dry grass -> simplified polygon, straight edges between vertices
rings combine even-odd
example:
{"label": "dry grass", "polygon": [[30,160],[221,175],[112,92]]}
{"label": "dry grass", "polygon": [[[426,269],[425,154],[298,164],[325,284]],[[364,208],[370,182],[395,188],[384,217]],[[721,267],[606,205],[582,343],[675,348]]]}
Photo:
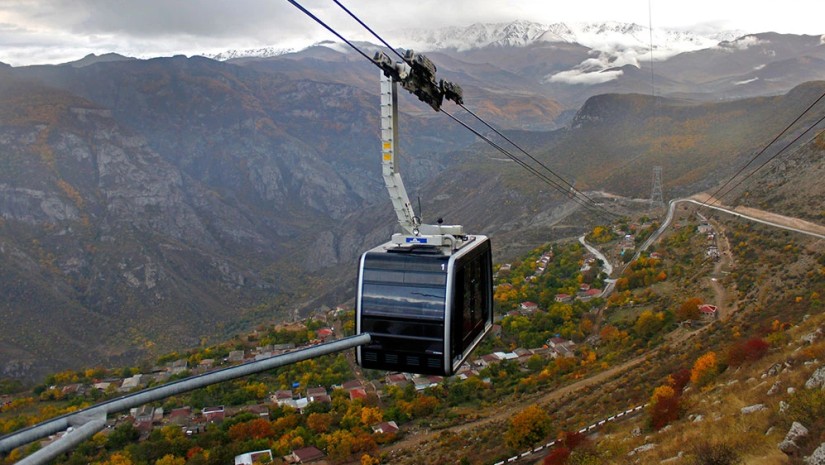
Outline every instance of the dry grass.
{"label": "dry grass", "polygon": [[[695,447],[702,443],[721,444],[732,449],[747,465],[775,465],[797,463],[777,449],[777,444],[783,439],[792,420],[785,414],[778,413],[780,400],[788,401],[791,397],[786,388],[804,389],[804,383],[820,363],[811,361],[825,359],[825,338],[809,344],[799,339],[825,325],[825,315],[819,313],[787,331],[787,343],[756,363],[728,370],[720,375],[714,383],[702,390],[688,389],[683,398],[684,415],[680,420],[658,432],[650,432],[647,428],[647,417],[642,417],[617,425],[610,434],[596,439],[597,448],[610,463],[625,464],[658,464],[667,459],[674,459],[666,463],[681,464],[695,464]],[[770,368],[778,364],[784,367],[787,360],[793,365],[774,376],[765,375]],[[741,408],[762,403],[767,409],[749,414],[742,414]],[[649,443],[657,444],[654,449],[629,456],[630,452],[637,447]],[[773,395],[766,394],[776,381],[780,383],[779,392]],[[635,428],[642,429],[642,435],[634,437],[631,432]],[[813,437],[819,437],[823,431],[811,431]],[[693,421],[697,414],[702,416],[701,421]],[[817,447],[817,443],[807,447]]]}

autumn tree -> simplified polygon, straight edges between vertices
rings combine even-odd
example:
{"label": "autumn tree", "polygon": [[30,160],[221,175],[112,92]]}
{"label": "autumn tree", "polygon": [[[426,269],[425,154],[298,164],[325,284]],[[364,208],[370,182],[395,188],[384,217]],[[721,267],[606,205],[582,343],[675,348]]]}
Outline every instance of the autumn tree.
{"label": "autumn tree", "polygon": [[531,405],[512,417],[508,430],[505,434],[505,441],[508,446],[514,449],[522,448],[533,444],[546,438],[551,433],[551,425],[550,418],[546,411],[537,405]]}
{"label": "autumn tree", "polygon": [[693,366],[690,379],[692,383],[698,387],[702,387],[711,381],[718,374],[718,366],[717,357],[715,352],[708,352],[697,359]]}
{"label": "autumn tree", "polygon": [[634,330],[638,336],[647,339],[651,337],[665,326],[665,316],[664,312],[659,312],[655,313],[650,310],[645,310],[638,317],[634,325]]}
{"label": "autumn tree", "polygon": [[651,418],[651,425],[654,430],[660,429],[674,420],[678,419],[680,411],[679,396],[674,388],[668,385],[664,385],[655,388],[650,400],[649,410]]}
{"label": "autumn tree", "polygon": [[688,299],[681,304],[676,311],[676,317],[678,321],[695,320],[700,318],[699,306],[703,303],[702,299],[695,297]]}
{"label": "autumn tree", "polygon": [[276,435],[272,424],[267,419],[259,418],[250,421],[233,425],[228,429],[228,436],[234,441],[241,441],[251,439],[255,439],[274,438]]}
{"label": "autumn tree", "polygon": [[314,432],[319,434],[328,432],[333,421],[332,415],[325,413],[311,413],[307,418],[307,426]]}
{"label": "autumn tree", "polygon": [[177,457],[171,454],[166,454],[155,462],[155,465],[186,465],[186,459],[182,457]]}
{"label": "autumn tree", "polygon": [[374,425],[383,421],[382,411],[377,407],[364,407],[361,411],[361,423],[365,426],[369,426]]}
{"label": "autumn tree", "polygon": [[737,342],[729,347],[727,359],[729,365],[734,367],[742,365],[743,363],[756,361],[762,358],[768,351],[770,344],[761,338],[756,337],[745,341]]}

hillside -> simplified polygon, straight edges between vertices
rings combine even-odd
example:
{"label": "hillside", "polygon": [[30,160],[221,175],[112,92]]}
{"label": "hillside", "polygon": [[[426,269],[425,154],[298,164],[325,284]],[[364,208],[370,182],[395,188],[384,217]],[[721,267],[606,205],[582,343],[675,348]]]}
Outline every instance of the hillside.
{"label": "hillside", "polygon": [[[582,286],[602,289],[606,277],[583,266],[596,263],[577,242],[568,240],[546,244],[498,270],[496,305],[501,327],[476,352],[472,367],[452,379],[410,378],[375,372],[354,375],[344,355],[326,357],[167,400],[153,432],[140,435],[141,419],[110,420],[112,427],[78,448],[66,462],[95,460],[140,462],[228,460],[246,451],[270,449],[277,464],[293,450],[310,445],[320,448],[332,463],[448,463],[495,464],[503,462],[556,464],[595,463],[796,463],[819,447],[825,437],[821,392],[825,318],[820,314],[825,286],[825,257],[817,240],[728,216],[703,222],[691,205],[679,207],[673,226],[650,251],[617,273],[616,292],[607,298],[583,299]],[[335,313],[289,326],[260,326],[253,332],[215,346],[168,354],[137,378],[150,385],[266,353],[283,344],[305,344],[329,325],[344,333],[352,330],[352,312]],[[53,374],[37,389],[39,400],[18,395],[8,401],[6,415],[0,414],[0,428],[16,427],[38,409],[38,415],[100,396],[111,396],[137,369],[88,370]],[[637,247],[656,226],[642,217],[595,228],[585,237],[614,261],[622,249]],[[209,433],[183,434],[178,421],[191,431],[204,419],[197,412],[216,404],[226,405],[226,418]],[[318,386],[328,393],[329,402],[315,401],[298,413],[289,404]],[[806,433],[780,445],[795,421],[803,425]],[[104,393],[84,386],[97,379],[107,379]],[[714,304],[712,316],[702,316],[698,303]],[[823,150],[813,143],[804,148],[821,160]],[[707,255],[711,247],[721,252],[717,261]],[[559,293],[578,296],[573,300],[559,301]],[[7,460],[21,457],[15,451]]]}

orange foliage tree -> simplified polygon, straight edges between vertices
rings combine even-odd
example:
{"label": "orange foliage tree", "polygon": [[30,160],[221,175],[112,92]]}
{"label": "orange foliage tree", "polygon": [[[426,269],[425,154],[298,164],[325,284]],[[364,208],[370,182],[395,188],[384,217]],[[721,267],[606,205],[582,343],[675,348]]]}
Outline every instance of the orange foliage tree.
{"label": "orange foliage tree", "polygon": [[511,448],[516,449],[529,446],[547,437],[551,431],[551,425],[550,418],[546,411],[537,405],[531,405],[512,417],[508,430],[505,434],[505,442]]}
{"label": "orange foliage tree", "polygon": [[273,438],[275,435],[275,431],[271,423],[267,419],[259,418],[250,421],[233,425],[229,428],[228,435],[234,441],[241,441],[251,439],[256,439]]}
{"label": "orange foliage tree", "polygon": [[690,381],[698,387],[702,387],[711,381],[718,373],[718,366],[717,357],[715,352],[708,352],[697,359],[691,371]]}

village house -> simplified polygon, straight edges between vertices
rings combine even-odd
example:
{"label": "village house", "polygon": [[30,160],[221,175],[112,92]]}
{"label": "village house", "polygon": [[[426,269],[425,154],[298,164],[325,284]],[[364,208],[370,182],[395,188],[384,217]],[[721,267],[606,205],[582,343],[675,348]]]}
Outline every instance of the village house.
{"label": "village house", "polygon": [[558,293],[560,294],[556,294],[554,299],[556,303],[557,302],[561,303],[565,302],[569,302],[572,300],[572,296],[568,294],[562,293]]}
{"label": "village house", "polygon": [[82,395],[86,393],[87,388],[83,385],[78,383],[74,383],[64,386],[62,389],[62,393],[66,396]]}
{"label": "village house", "polygon": [[143,374],[136,374],[131,377],[124,379],[119,389],[117,389],[121,392],[128,392],[134,389],[138,388],[145,383]]}
{"label": "village house", "polygon": [[387,422],[382,422],[376,425],[372,426],[373,432],[379,434],[394,433],[399,430],[397,423],[394,421]]}
{"label": "village house", "polygon": [[554,337],[547,340],[548,348],[552,351],[550,355],[554,358],[563,357],[575,357],[574,349],[575,343],[571,340],[566,340],[559,337]]}
{"label": "village house", "polygon": [[269,419],[269,413],[270,415],[269,409],[266,405],[262,404],[257,404],[253,405],[245,406],[244,410],[265,419]]}
{"label": "village house", "polygon": [[367,400],[367,394],[365,389],[361,387],[357,388],[355,388],[348,391],[350,398],[351,402],[357,399]]}
{"label": "village house", "polygon": [[285,344],[273,344],[272,347],[272,351],[275,355],[279,354],[295,349],[296,347],[294,343],[287,343]]}
{"label": "village house", "polygon": [[395,373],[391,374],[387,374],[385,378],[387,385],[393,385],[402,388],[409,384],[409,378],[405,374],[401,373]]}
{"label": "village house", "polygon": [[698,227],[697,228],[697,232],[701,234],[706,234],[711,233],[714,231],[712,226],[710,224],[706,223],[700,223]]}
{"label": "village house", "polygon": [[290,405],[294,398],[292,390],[279,390],[270,396],[270,400],[274,403],[280,406],[286,405]]}
{"label": "village house", "polygon": [[171,363],[167,371],[172,375],[177,374],[183,373],[184,371],[188,370],[188,361],[185,359],[180,359]]}
{"label": "village house", "polygon": [[222,422],[225,418],[225,410],[223,405],[219,406],[211,407],[204,407],[201,412],[206,422],[211,423],[217,423]]}
{"label": "village house", "polygon": [[170,413],[168,417],[168,421],[179,426],[187,426],[191,423],[192,415],[192,410],[190,406],[173,409]]}
{"label": "village house", "polygon": [[291,454],[283,457],[286,462],[292,464],[305,464],[317,461],[325,457],[325,454],[317,448],[313,446],[309,446],[304,448],[293,450]]}
{"label": "village house", "polygon": [[316,336],[322,341],[327,341],[328,339],[332,339],[334,335],[334,330],[331,328],[322,328],[316,331]]}
{"label": "village house", "polygon": [[244,351],[242,350],[233,350],[228,354],[227,361],[231,363],[243,362],[244,358]]}
{"label": "village house", "polygon": [[267,463],[271,462],[273,458],[271,450],[267,449],[268,450],[262,450],[250,452],[235,456],[234,461],[234,465],[252,465],[255,463]]}
{"label": "village house", "polygon": [[348,391],[359,388],[363,388],[363,386],[360,380],[351,380],[344,382],[341,386],[341,388],[347,391]]}
{"label": "village house", "polygon": [[486,354],[476,359],[475,364],[477,367],[484,368],[500,362],[502,360],[495,354]]}
{"label": "village house", "polygon": [[718,310],[717,306],[712,305],[708,304],[704,304],[699,306],[700,314],[703,319],[710,320],[714,320],[718,318]]}
{"label": "village house", "polygon": [[599,289],[589,289],[583,292],[579,292],[577,295],[577,299],[583,301],[588,301],[596,297],[601,296],[603,290]]}
{"label": "village house", "polygon": [[436,376],[427,376],[415,375],[412,381],[415,386],[416,391],[422,391],[428,388],[435,387],[444,379]]}
{"label": "village house", "polygon": [[107,382],[103,381],[103,382],[94,383],[92,386],[93,388],[104,392],[108,390],[113,384],[111,382]]}
{"label": "village house", "polygon": [[314,402],[318,398],[322,396],[327,396],[327,390],[323,387],[316,387],[312,388],[308,388],[306,395],[310,402]]}
{"label": "village house", "polygon": [[539,305],[534,302],[528,301],[523,301],[525,302],[521,302],[520,307],[521,310],[527,313],[531,313],[536,311],[538,310],[538,306]]}

